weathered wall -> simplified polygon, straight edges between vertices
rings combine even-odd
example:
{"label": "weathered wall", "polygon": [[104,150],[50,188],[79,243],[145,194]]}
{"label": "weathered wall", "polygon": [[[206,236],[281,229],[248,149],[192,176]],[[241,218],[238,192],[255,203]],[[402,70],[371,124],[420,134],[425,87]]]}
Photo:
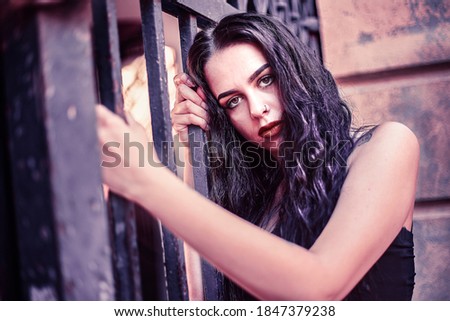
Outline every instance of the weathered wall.
{"label": "weathered wall", "polygon": [[450,139],[449,135],[450,105],[450,0],[382,0],[374,1],[340,0],[317,0],[321,27],[322,47],[325,63],[336,78],[345,97],[355,111],[358,124],[371,124],[391,120],[403,122],[413,130],[418,137],[421,145],[421,157],[414,225],[416,252],[416,286],[414,300],[450,300]]}

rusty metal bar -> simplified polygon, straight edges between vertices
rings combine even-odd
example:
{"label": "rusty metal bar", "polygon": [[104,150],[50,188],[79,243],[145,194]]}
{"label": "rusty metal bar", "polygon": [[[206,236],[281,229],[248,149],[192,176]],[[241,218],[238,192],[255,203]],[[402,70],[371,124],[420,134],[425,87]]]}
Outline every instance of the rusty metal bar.
{"label": "rusty metal bar", "polygon": [[120,52],[118,36],[116,12],[115,1],[109,0],[92,0],[94,42],[94,46],[99,85],[99,91],[101,103],[117,114],[124,116],[124,107],[121,87],[122,85]]}
{"label": "rusty metal bar", "polygon": [[238,12],[235,8],[223,0],[198,1],[194,0],[175,0],[174,2],[178,4],[180,7],[193,13],[197,16],[201,16],[207,19],[214,21],[220,20],[223,16]]}
{"label": "rusty metal bar", "polygon": [[[110,192],[108,198],[108,210],[114,273],[114,281],[116,293],[116,300],[142,300],[142,294],[139,256],[135,215],[135,205],[118,195]],[[124,117],[124,107],[122,93],[121,65],[116,13],[116,5],[114,0],[92,0],[94,45],[99,88],[100,102],[112,111]]]}
{"label": "rusty metal bar", "polygon": [[[11,174],[11,165],[8,158],[8,138],[6,116],[7,118],[5,85],[6,85],[4,62],[4,53],[0,51],[0,301],[5,300],[19,300],[23,299],[20,292],[20,281],[17,248],[16,224],[15,220],[13,202]],[[0,31],[0,43],[3,43],[4,35]],[[5,30],[2,21],[0,21],[0,30]]]}
{"label": "rusty metal bar", "polygon": [[[48,165],[49,160],[42,114],[43,114],[42,91],[37,92],[32,89],[41,76],[37,30],[38,22],[35,16],[26,17],[20,16],[23,20],[27,19],[29,23],[19,20],[15,27],[4,34],[16,33],[16,38],[4,37],[5,44],[4,61],[6,84],[6,107],[8,131],[8,141],[12,181],[12,193],[17,224],[17,230],[19,257],[21,262],[20,271],[22,283],[21,295],[26,299],[45,299],[38,294],[46,292],[47,296],[56,299],[62,297],[61,278],[57,253],[54,227],[52,221],[53,209]],[[43,236],[39,235],[42,230]]]}
{"label": "rusty metal bar", "polygon": [[[191,162],[193,170],[194,184],[195,189],[203,195],[203,196],[208,197],[209,193],[207,177],[207,158],[204,152],[204,146],[206,146],[206,139],[204,133],[200,127],[191,125],[188,130],[189,132],[189,142],[191,154]],[[197,20],[195,16],[185,11],[178,14],[180,38],[183,69],[187,71],[187,59],[188,51],[197,32]],[[216,270],[210,265],[206,261],[202,260],[202,267],[203,291],[205,300],[218,300],[218,290]]]}
{"label": "rusty metal bar", "polygon": [[223,16],[242,11],[237,9],[223,0],[198,1],[196,0],[167,0],[163,1],[163,5],[164,11],[169,13],[175,16],[177,16],[179,12],[184,11],[188,12],[195,16],[200,27],[207,25],[209,21],[216,21],[220,20]]}
{"label": "rusty metal bar", "polygon": [[103,206],[94,107],[95,101],[90,30],[91,14],[90,3],[84,0],[53,6],[47,10],[27,11],[11,25],[13,29],[5,43],[5,72],[8,78],[6,91],[8,114],[8,130],[15,213],[16,215],[23,298],[34,300],[85,300],[114,299],[114,294],[106,214]]}
{"label": "rusty metal bar", "polygon": [[57,9],[38,12],[42,70],[42,78],[46,86],[44,100],[46,123],[46,133],[51,169],[51,183],[55,215],[54,219],[58,240],[58,246],[64,298],[68,300],[113,299],[112,277],[107,222],[102,199],[97,136],[95,126],[95,115],[93,107],[95,103],[92,47],[90,34],[92,12],[89,1],[69,2]]}
{"label": "rusty metal bar", "polygon": [[135,206],[136,216],[136,225],[138,237],[138,244],[141,274],[142,296],[143,300],[168,300],[168,296],[166,280],[166,270],[164,260],[164,252],[161,228],[160,223],[151,216],[143,209],[139,206]]}
{"label": "rusty metal bar", "polygon": [[[191,163],[193,166],[193,172],[195,189],[203,195],[208,197],[207,170],[206,156],[203,152],[203,148],[206,144],[206,141],[204,133],[200,127],[191,125],[189,128],[189,142],[191,153]],[[188,13],[183,13],[178,16],[179,21],[180,37],[183,69],[187,70],[186,62],[187,58],[187,54],[197,31],[197,27],[196,18]]]}
{"label": "rusty metal bar", "polygon": [[[162,8],[161,1],[140,0],[141,9],[143,38],[147,70],[152,124],[153,138],[159,158],[169,169],[176,173],[176,170],[171,129],[168,88],[167,85],[167,75],[165,63],[164,48],[165,44],[163,31]],[[188,295],[186,278],[185,273],[183,248],[181,241],[172,234],[166,228],[162,227],[167,283],[167,298],[170,300],[186,300]]]}
{"label": "rusty metal bar", "polygon": [[150,98],[150,104],[152,119],[153,136],[156,150],[161,161],[172,171],[176,173],[176,168],[173,155],[172,140],[167,82],[167,73],[165,64],[164,45],[165,47],[163,28],[161,1],[145,0],[141,0],[141,11],[143,27],[142,29],[143,33],[144,49],[148,74],[148,82]]}
{"label": "rusty metal bar", "polygon": [[[0,301],[7,300],[23,300],[24,298],[20,292],[20,281],[18,259],[16,250],[17,246],[16,228],[13,205],[11,203],[12,198],[10,177],[6,170],[9,166],[7,164],[6,154],[3,147],[7,146],[3,132],[1,135],[0,168]],[[2,129],[6,127],[2,118],[1,123]]]}

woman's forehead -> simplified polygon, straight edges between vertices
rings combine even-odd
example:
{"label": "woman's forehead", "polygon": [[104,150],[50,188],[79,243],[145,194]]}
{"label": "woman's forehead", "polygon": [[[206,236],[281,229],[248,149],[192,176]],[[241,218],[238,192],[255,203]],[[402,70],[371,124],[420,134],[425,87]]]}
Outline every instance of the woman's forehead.
{"label": "woman's forehead", "polygon": [[247,43],[239,43],[220,50],[213,54],[205,66],[205,73],[206,79],[210,87],[214,92],[218,85],[227,87],[235,85],[246,80],[259,68],[263,65],[267,64],[267,60],[259,48],[255,45]]}

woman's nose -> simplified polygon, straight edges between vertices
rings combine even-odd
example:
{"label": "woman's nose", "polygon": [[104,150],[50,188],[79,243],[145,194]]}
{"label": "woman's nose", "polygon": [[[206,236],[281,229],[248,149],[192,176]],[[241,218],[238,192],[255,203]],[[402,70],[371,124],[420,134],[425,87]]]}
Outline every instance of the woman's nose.
{"label": "woman's nose", "polygon": [[256,102],[252,102],[254,103],[250,104],[250,114],[252,118],[259,118],[261,117],[270,110],[270,106],[260,101]]}

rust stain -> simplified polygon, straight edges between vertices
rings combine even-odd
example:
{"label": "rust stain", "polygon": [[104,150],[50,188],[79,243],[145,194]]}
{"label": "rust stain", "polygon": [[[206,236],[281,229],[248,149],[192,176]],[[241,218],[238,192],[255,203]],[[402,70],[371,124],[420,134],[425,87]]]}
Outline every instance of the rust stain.
{"label": "rust stain", "polygon": [[358,39],[358,43],[362,45],[373,42],[374,41],[374,37],[372,33],[362,32],[360,32]]}
{"label": "rust stain", "polygon": [[432,30],[436,29],[440,25],[446,23],[450,23],[450,2],[438,0],[411,0],[407,2],[410,18],[410,24],[396,27],[390,32],[391,35],[404,34],[411,34],[420,33],[427,29]]}

